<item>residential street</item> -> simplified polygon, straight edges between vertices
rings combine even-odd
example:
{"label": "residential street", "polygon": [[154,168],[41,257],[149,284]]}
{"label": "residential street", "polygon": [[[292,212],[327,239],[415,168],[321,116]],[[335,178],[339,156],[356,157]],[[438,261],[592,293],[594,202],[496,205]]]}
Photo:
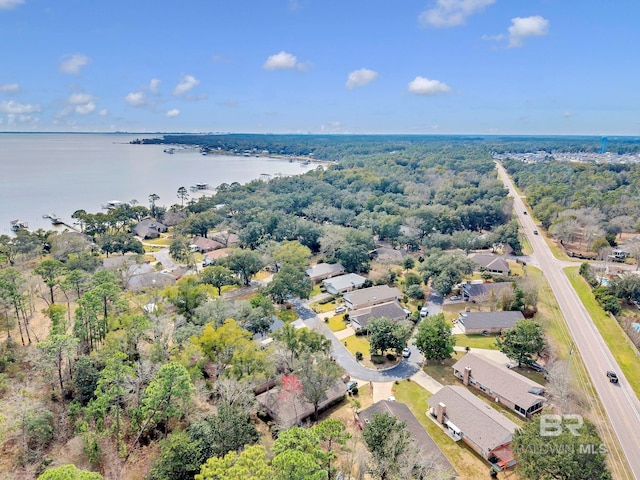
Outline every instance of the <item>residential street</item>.
{"label": "residential street", "polygon": [[[617,436],[635,478],[640,479],[640,404],[618,364],[615,360],[562,269],[568,263],[558,261],[553,255],[543,236],[532,234],[538,228],[531,216],[523,214],[525,207],[513,184],[503,168],[498,166],[499,174],[514,199],[514,208],[534,250],[533,258],[543,271],[554,293],[577,348],[581,355],[594,387],[598,394],[611,424]],[[615,370],[620,380],[618,384],[611,384],[606,375],[607,370]],[[611,458],[613,463],[618,462],[617,458]]]}

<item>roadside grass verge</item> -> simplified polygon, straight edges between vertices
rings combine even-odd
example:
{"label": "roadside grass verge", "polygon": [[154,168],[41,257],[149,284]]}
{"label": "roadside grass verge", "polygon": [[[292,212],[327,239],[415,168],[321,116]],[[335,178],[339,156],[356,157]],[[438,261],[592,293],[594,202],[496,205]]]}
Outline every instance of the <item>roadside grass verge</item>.
{"label": "roadside grass verge", "polygon": [[588,284],[578,273],[579,267],[569,267],[564,270],[570,281],[595,324],[612,354],[620,366],[626,377],[633,389],[636,396],[640,396],[640,362],[638,359],[637,353],[621,326],[603,310],[594,297]]}
{"label": "roadside grass verge", "polygon": [[498,350],[496,343],[496,338],[494,335],[486,336],[478,334],[471,335],[459,334],[454,335],[456,342],[456,346],[475,348],[484,349],[494,350]]}
{"label": "roadside grass verge", "polygon": [[[401,381],[394,385],[393,393],[398,401],[406,404],[437,445],[453,466],[461,478],[469,479],[482,477],[481,472],[486,472],[487,476],[490,466],[463,442],[454,442],[450,437],[446,435],[438,425],[428,417],[426,413],[428,409],[427,401],[431,394],[414,382],[408,381]],[[520,478],[515,472],[509,471],[508,478],[515,480]]]}

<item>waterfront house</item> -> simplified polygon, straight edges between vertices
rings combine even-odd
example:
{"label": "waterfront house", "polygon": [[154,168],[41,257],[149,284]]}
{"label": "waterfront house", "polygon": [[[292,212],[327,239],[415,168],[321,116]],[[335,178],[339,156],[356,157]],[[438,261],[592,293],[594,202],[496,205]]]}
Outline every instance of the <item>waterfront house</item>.
{"label": "waterfront house", "polygon": [[160,233],[165,233],[168,231],[168,227],[154,219],[150,218],[143,220],[133,227],[132,228],[132,233],[136,236],[143,239],[154,239],[160,237]]}
{"label": "waterfront house", "polygon": [[510,369],[491,360],[484,356],[470,352],[453,365],[454,375],[466,386],[479,390],[496,402],[527,418],[531,418],[534,414],[542,410],[545,402],[543,395],[545,387]]}
{"label": "waterfront house", "polygon": [[516,461],[511,446],[513,435],[518,427],[513,422],[465,388],[458,386],[445,386],[427,400],[429,407],[428,413],[455,442],[462,441],[495,467],[500,470],[515,465]]}

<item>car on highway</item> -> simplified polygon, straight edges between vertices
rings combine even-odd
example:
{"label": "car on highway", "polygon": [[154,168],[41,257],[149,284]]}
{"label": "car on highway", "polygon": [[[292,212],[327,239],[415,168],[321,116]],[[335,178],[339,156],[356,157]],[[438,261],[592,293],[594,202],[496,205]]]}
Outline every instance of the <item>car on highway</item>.
{"label": "car on highway", "polygon": [[528,214],[526,210],[522,212],[524,213],[522,214],[527,215]]}
{"label": "car on highway", "polygon": [[408,358],[411,354],[410,348],[406,347],[402,350],[402,355],[404,358]]}
{"label": "car on highway", "polygon": [[608,377],[610,382],[613,383],[618,383],[619,380],[616,373],[613,371],[607,371],[607,377]]}
{"label": "car on highway", "polygon": [[538,235],[538,231],[536,230],[534,230],[533,233],[534,235]]}

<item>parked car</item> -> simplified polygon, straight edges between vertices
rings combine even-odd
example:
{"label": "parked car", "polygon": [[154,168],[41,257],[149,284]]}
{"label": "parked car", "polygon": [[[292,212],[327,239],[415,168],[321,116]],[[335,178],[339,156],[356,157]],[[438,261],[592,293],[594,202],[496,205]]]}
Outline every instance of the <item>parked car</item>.
{"label": "parked car", "polygon": [[345,306],[339,306],[335,308],[335,312],[336,314],[346,312],[346,310],[347,310]]}
{"label": "parked car", "polygon": [[462,299],[462,297],[458,295],[454,295],[450,297],[450,300],[453,301],[457,301]]}
{"label": "parked car", "polygon": [[411,354],[410,348],[406,347],[402,350],[402,355],[404,358],[408,358]]}
{"label": "parked car", "polygon": [[346,386],[347,388],[347,392],[354,395],[358,393],[358,386],[356,381],[349,381]]}
{"label": "parked car", "polygon": [[619,380],[616,373],[613,371],[607,371],[607,377],[608,377],[610,382],[613,383],[618,383]]}
{"label": "parked car", "polygon": [[425,305],[420,311],[420,316],[423,317],[427,317],[429,314],[428,308]]}
{"label": "parked car", "polygon": [[535,362],[530,365],[530,368],[538,372],[544,373],[545,371],[546,373],[546,368],[542,365],[538,363]]}

